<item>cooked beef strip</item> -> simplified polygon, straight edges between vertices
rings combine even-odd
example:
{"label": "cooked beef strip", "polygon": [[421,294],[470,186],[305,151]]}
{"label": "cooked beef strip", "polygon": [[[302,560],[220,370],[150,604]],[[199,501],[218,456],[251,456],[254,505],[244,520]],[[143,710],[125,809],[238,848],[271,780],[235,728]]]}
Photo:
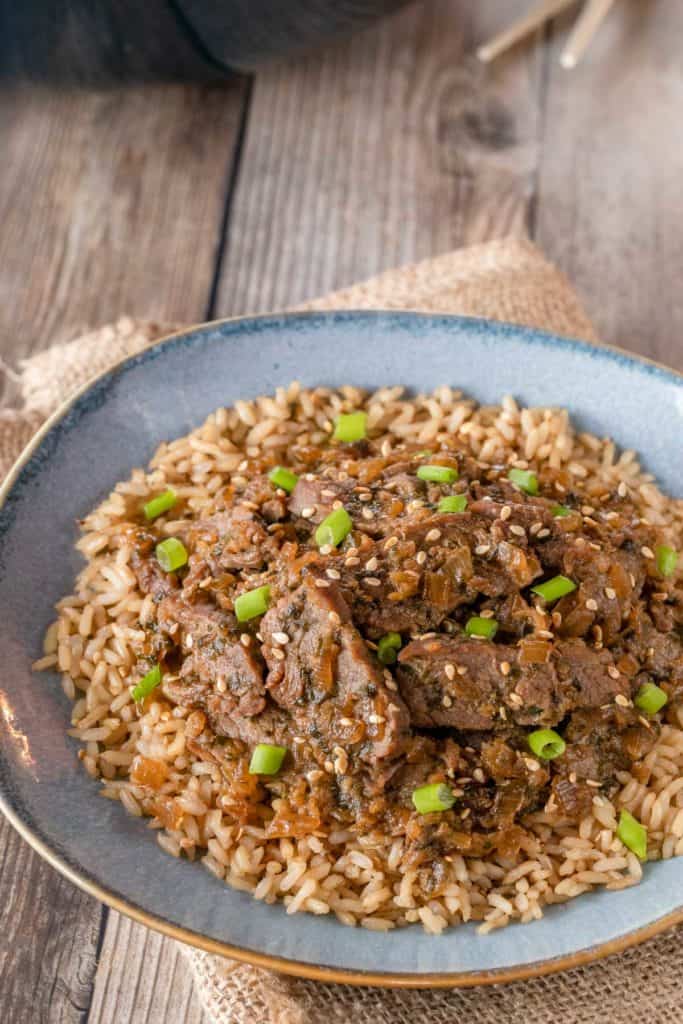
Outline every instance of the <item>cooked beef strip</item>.
{"label": "cooked beef strip", "polygon": [[[200,714],[201,735],[191,737],[192,751],[219,764],[226,780],[226,803],[239,820],[265,822],[272,836],[300,836],[319,829],[381,827],[406,839],[406,858],[417,866],[423,892],[438,892],[441,858],[455,851],[479,857],[495,848],[508,855],[523,845],[525,816],[534,809],[576,820],[589,811],[595,794],[614,792],[620,771],[635,771],[657,736],[661,721],[683,701],[683,597],[674,580],[662,580],[646,551],[661,543],[659,531],[641,520],[633,504],[615,494],[591,498],[563,471],[545,471],[538,496],[524,495],[506,479],[506,468],[483,466],[458,449],[422,455],[416,445],[380,453],[372,441],[351,445],[292,444],[289,462],[300,478],[291,496],[277,491],[268,480],[269,462],[246,460],[246,488],[227,487],[217,495],[215,511],[179,530],[190,555],[188,567],[167,576],[153,557],[158,536],[153,523],[132,531],[132,567],[142,591],[153,595],[158,609],[140,648],[141,667],[158,658],[166,670],[161,690],[167,699]],[[321,555],[314,541],[315,526],[341,501],[354,528],[338,549]],[[411,801],[415,787],[445,781],[458,793],[453,809],[443,814],[417,816]],[[259,742],[282,744],[289,752],[279,776],[260,780],[248,775],[249,751]],[[238,625],[232,609],[236,595],[267,582],[272,590],[271,608],[261,619]],[[567,741],[566,753],[552,762],[541,762],[528,750],[527,733],[538,726],[555,727]],[[663,713],[645,720],[630,703],[643,681],[662,685],[671,701]],[[577,582],[576,591],[547,608],[531,591],[532,584],[559,572]],[[499,630],[494,642],[466,638],[461,629],[472,614],[494,616]],[[426,460],[456,467],[460,478],[450,486],[421,481],[415,471]],[[396,667],[380,666],[374,643],[389,630],[400,633],[403,644]],[[439,498],[455,492],[469,497],[462,514],[438,513]],[[556,519],[551,508],[559,501],[572,511]],[[276,796],[280,802],[275,817],[266,802]]]}

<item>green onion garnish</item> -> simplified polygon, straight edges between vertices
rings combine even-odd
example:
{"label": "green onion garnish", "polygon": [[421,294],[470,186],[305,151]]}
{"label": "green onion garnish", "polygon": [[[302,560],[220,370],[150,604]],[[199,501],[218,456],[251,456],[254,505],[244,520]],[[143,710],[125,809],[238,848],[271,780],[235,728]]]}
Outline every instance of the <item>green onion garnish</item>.
{"label": "green onion garnish", "polygon": [[561,518],[569,516],[572,512],[572,510],[566,506],[559,504],[551,507],[551,514],[557,518]]}
{"label": "green onion garnish", "polygon": [[564,740],[558,733],[551,729],[538,729],[528,735],[527,740],[529,746],[533,753],[544,760],[552,760],[562,755],[566,748],[566,744]]}
{"label": "green onion garnish", "polygon": [[455,798],[451,789],[443,783],[427,784],[416,789],[412,792],[412,801],[417,811],[421,814],[448,810],[455,804]]}
{"label": "green onion garnish", "polygon": [[264,614],[269,607],[270,597],[270,585],[265,585],[255,589],[241,594],[235,599],[234,606],[235,614],[238,622],[244,622]]}
{"label": "green onion garnish", "polygon": [[188,560],[188,553],[182,542],[178,538],[172,537],[163,541],[156,545],[156,557],[163,570],[167,572],[172,572],[180,568],[186,564]]}
{"label": "green onion garnish", "polygon": [[160,666],[157,664],[144,676],[132,690],[132,696],[135,701],[141,701],[151,694],[154,689],[161,683],[162,675]]}
{"label": "green onion garnish", "polygon": [[298,476],[291,471],[281,466],[277,466],[270,471],[268,478],[277,488],[279,488],[290,494],[294,489],[298,481]]}
{"label": "green onion garnish", "polygon": [[473,616],[468,621],[465,627],[465,631],[468,636],[482,637],[488,639],[493,639],[498,629],[498,623],[495,619]]}
{"label": "green onion garnish", "polygon": [[649,715],[654,715],[668,703],[668,696],[665,691],[653,683],[644,683],[639,689],[634,699],[634,705],[644,712]]}
{"label": "green onion garnish", "polygon": [[537,495],[539,489],[538,478],[534,472],[517,468],[511,468],[508,473],[508,479],[523,491],[531,495]]}
{"label": "green onion garnish", "polygon": [[678,561],[678,553],[672,548],[666,545],[662,545],[657,547],[655,552],[657,569],[662,576],[668,577],[674,574]]}
{"label": "green onion garnish", "polygon": [[144,514],[147,520],[152,520],[169,510],[177,503],[177,496],[173,490],[169,489],[144,504],[143,508]]}
{"label": "green onion garnish", "polygon": [[438,511],[446,513],[462,513],[467,506],[468,500],[466,494],[458,494],[445,497],[440,500],[438,504]]}
{"label": "green onion garnish", "polygon": [[458,471],[454,468],[445,466],[428,464],[421,466],[417,469],[417,477],[425,481],[445,484],[455,482],[458,478]]}
{"label": "green onion garnish", "polygon": [[387,665],[395,663],[397,659],[397,653],[402,645],[402,639],[399,633],[395,632],[390,632],[380,638],[377,647],[377,655],[379,660],[382,664]]}
{"label": "green onion garnish", "polygon": [[647,830],[627,809],[621,809],[617,830],[617,836],[626,847],[637,855],[639,859],[645,861],[647,858]]}
{"label": "green onion garnish", "polygon": [[315,540],[319,547],[337,547],[345,538],[351,530],[353,525],[350,517],[345,508],[341,507],[332,511],[319,525],[315,533]]}
{"label": "green onion garnish", "polygon": [[367,413],[363,412],[356,412],[348,414],[342,414],[336,419],[333,439],[347,443],[359,441],[366,437],[366,431]]}
{"label": "green onion garnish", "polygon": [[576,590],[577,585],[570,579],[562,575],[559,575],[547,581],[531,588],[532,592],[542,598],[547,603],[551,603],[556,601],[560,598]]}
{"label": "green onion garnish", "polygon": [[268,744],[258,744],[253,751],[249,767],[249,774],[275,775],[280,770],[285,756],[287,752],[287,748],[280,746]]}

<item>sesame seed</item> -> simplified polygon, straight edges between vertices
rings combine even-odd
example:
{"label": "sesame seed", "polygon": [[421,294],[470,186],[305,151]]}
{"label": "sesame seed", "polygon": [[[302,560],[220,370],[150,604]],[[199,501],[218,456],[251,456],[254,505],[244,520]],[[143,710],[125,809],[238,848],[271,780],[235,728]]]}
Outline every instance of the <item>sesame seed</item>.
{"label": "sesame seed", "polygon": [[530,525],[528,533],[532,536],[535,536],[542,528],[542,522],[536,522]]}
{"label": "sesame seed", "polygon": [[306,776],[307,779],[310,783],[314,783],[318,781],[322,778],[324,773],[318,769],[314,769],[307,773]]}
{"label": "sesame seed", "polygon": [[304,507],[301,512],[301,516],[306,519],[311,518],[315,513],[315,507],[314,506],[310,507]]}
{"label": "sesame seed", "polygon": [[245,633],[240,635],[240,643],[246,648],[250,646],[251,642],[251,636]]}
{"label": "sesame seed", "polygon": [[553,625],[557,628],[562,624],[562,613],[558,611],[553,611],[551,617]]}
{"label": "sesame seed", "polygon": [[618,495],[623,498],[627,496],[628,490],[626,485],[623,481],[619,483],[617,490]]}
{"label": "sesame seed", "polygon": [[280,649],[276,647],[271,650],[271,656],[277,660],[281,661],[285,659],[285,652]]}
{"label": "sesame seed", "polygon": [[304,479],[307,481],[311,482],[315,480],[315,476],[314,474],[309,472],[309,473],[304,474]]}
{"label": "sesame seed", "polygon": [[218,677],[216,684],[216,689],[221,693],[225,693],[227,690],[227,682],[222,677]]}
{"label": "sesame seed", "polygon": [[368,721],[372,724],[381,724],[385,723],[386,719],[382,716],[375,714],[370,714],[368,717]]}
{"label": "sesame seed", "polygon": [[442,705],[447,708],[450,708],[452,705],[452,698],[447,694],[442,697]]}
{"label": "sesame seed", "polygon": [[331,623],[335,625],[339,625],[341,621],[339,614],[333,610],[328,612],[328,619]]}
{"label": "sesame seed", "polygon": [[512,524],[510,527],[510,532],[517,536],[523,537],[527,535],[526,534],[524,528],[516,524]]}
{"label": "sesame seed", "polygon": [[601,784],[598,780],[587,779],[586,781],[586,785],[593,788],[600,788]]}
{"label": "sesame seed", "polygon": [[289,635],[283,632],[275,632],[272,634],[272,638],[275,643],[282,645],[286,645],[289,641]]}
{"label": "sesame seed", "polygon": [[365,507],[361,510],[362,517],[367,520],[371,520],[375,517],[372,509]]}
{"label": "sesame seed", "polygon": [[330,585],[329,581],[320,578],[315,580],[315,586],[320,589],[327,589]]}
{"label": "sesame seed", "polygon": [[498,710],[499,717],[504,720],[506,721],[507,719],[507,712],[504,706],[500,706]]}
{"label": "sesame seed", "polygon": [[554,639],[554,635],[551,631],[543,629],[537,630],[537,635],[543,638],[548,639]]}
{"label": "sesame seed", "polygon": [[346,717],[344,717],[339,720],[339,724],[345,727],[352,727],[355,723],[353,719]]}
{"label": "sesame seed", "polygon": [[581,507],[581,511],[584,516],[591,516],[595,510],[591,505],[585,505]]}
{"label": "sesame seed", "polygon": [[550,535],[550,530],[546,528],[544,528],[539,531],[537,535],[538,539],[543,539],[548,536]]}
{"label": "sesame seed", "polygon": [[594,612],[598,610],[598,605],[595,599],[590,598],[585,601],[585,607],[589,610]]}
{"label": "sesame seed", "polygon": [[382,443],[381,448],[381,454],[385,457],[389,455],[391,451],[391,442],[387,439]]}
{"label": "sesame seed", "polygon": [[479,617],[487,619],[494,617],[494,611],[491,609],[482,609],[479,614]]}
{"label": "sesame seed", "polygon": [[375,577],[367,577],[362,581],[369,586],[373,587],[377,587],[381,586],[381,580]]}
{"label": "sesame seed", "polygon": [[622,694],[615,695],[615,703],[622,707],[631,707],[631,702],[626,696]]}
{"label": "sesame seed", "polygon": [[321,496],[328,498],[336,498],[336,491],[329,489],[323,489],[321,492]]}
{"label": "sesame seed", "polygon": [[620,673],[617,667],[613,665],[609,665],[607,669],[608,674],[611,678],[616,679],[620,678]]}
{"label": "sesame seed", "polygon": [[333,549],[332,545],[328,545],[324,545],[320,547],[320,555],[330,555]]}
{"label": "sesame seed", "polygon": [[336,774],[345,774],[348,768],[348,756],[346,752],[343,748],[337,746],[333,750],[334,755],[335,753],[334,767]]}
{"label": "sesame seed", "polygon": [[326,571],[326,576],[330,579],[334,580],[338,580],[342,577],[339,571],[333,568],[327,568]]}
{"label": "sesame seed", "polygon": [[510,518],[512,511],[511,507],[508,505],[504,505],[500,512],[500,519],[504,521]]}
{"label": "sesame seed", "polygon": [[577,775],[575,771],[571,771],[569,775],[569,779],[570,783],[575,784],[577,781]]}
{"label": "sesame seed", "polygon": [[467,674],[467,670],[466,666],[456,666],[456,671],[458,675],[463,676]]}
{"label": "sesame seed", "polygon": [[471,808],[467,807],[468,808],[465,808],[461,814],[461,820],[464,820],[470,816],[471,812]]}
{"label": "sesame seed", "polygon": [[481,768],[477,768],[473,771],[472,775],[475,781],[481,783],[485,783],[485,774]]}
{"label": "sesame seed", "polygon": [[390,536],[386,541],[384,545],[385,550],[389,550],[398,544],[398,540],[399,540],[397,536]]}
{"label": "sesame seed", "polygon": [[249,465],[248,460],[242,460],[239,464],[237,468],[239,472],[243,472],[247,469],[248,465]]}
{"label": "sesame seed", "polygon": [[422,565],[426,562],[427,558],[427,553],[424,551],[419,551],[416,556],[416,560],[417,564]]}
{"label": "sesame seed", "polygon": [[643,557],[650,559],[654,559],[654,554],[650,548],[646,546],[642,546],[640,550]]}
{"label": "sesame seed", "polygon": [[379,563],[377,557],[373,556],[368,561],[365,565],[365,570],[371,572],[375,571],[378,567]]}
{"label": "sesame seed", "polygon": [[453,797],[458,798],[463,796],[465,792],[461,789],[457,788],[453,788],[452,793]]}
{"label": "sesame seed", "polygon": [[514,707],[521,707],[523,704],[523,699],[517,692],[513,692],[508,695],[508,703]]}
{"label": "sesame seed", "polygon": [[372,492],[364,492],[358,495],[358,500],[363,503],[368,502],[372,500]]}
{"label": "sesame seed", "polygon": [[329,774],[334,774],[334,766],[332,762],[328,760],[324,762],[324,767],[325,771]]}
{"label": "sesame seed", "polygon": [[424,501],[421,499],[413,499],[408,503],[407,508],[410,512],[424,507]]}
{"label": "sesame seed", "polygon": [[474,550],[476,555],[484,555],[490,551],[490,545],[486,544],[483,544],[476,546]]}
{"label": "sesame seed", "polygon": [[616,593],[614,589],[610,587],[606,587],[604,592],[606,597],[611,600],[614,600],[616,597]]}
{"label": "sesame seed", "polygon": [[354,556],[346,557],[344,564],[347,567],[354,567],[360,565],[360,559]]}
{"label": "sesame seed", "polygon": [[434,528],[429,531],[426,535],[424,540],[428,543],[432,543],[439,540],[441,536],[441,530]]}
{"label": "sesame seed", "polygon": [[448,662],[444,667],[444,672],[446,676],[449,680],[453,680],[456,674],[454,665]]}
{"label": "sesame seed", "polygon": [[525,758],[525,763],[529,771],[534,772],[539,771],[541,766],[540,766],[539,762],[531,758]]}
{"label": "sesame seed", "polygon": [[500,672],[505,676],[509,675],[511,670],[511,666],[509,662],[505,661],[500,663],[499,668]]}

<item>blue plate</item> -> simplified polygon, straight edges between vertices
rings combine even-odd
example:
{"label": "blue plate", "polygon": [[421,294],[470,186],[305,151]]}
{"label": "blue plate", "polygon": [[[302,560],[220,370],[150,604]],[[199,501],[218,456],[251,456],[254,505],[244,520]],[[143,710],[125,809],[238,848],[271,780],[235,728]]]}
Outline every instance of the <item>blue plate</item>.
{"label": "blue plate", "polygon": [[379,312],[271,316],[212,324],[172,338],[128,360],[92,384],[54,418],[26,450],[3,489],[4,504],[0,513],[0,612],[3,665],[0,699],[5,724],[0,735],[1,808],[32,846],[75,883],[121,911],[189,943],[292,973],[333,980],[386,985],[469,985],[518,978],[571,966],[632,944],[683,917],[683,858],[649,865],[641,886],[619,892],[599,892],[549,910],[542,921],[479,937],[470,925],[433,938],[414,927],[387,934],[345,928],[329,917],[286,916],[281,906],[267,906],[225,886],[201,867],[164,855],[141,820],[130,818],[119,805],[102,799],[76,759],[76,745],[65,734],[70,709],[56,674],[32,674],[30,664],[41,652],[41,639],[56,600],[70,589],[80,561],[74,550],[75,522],[135,467],[146,463],[160,441],[187,433],[217,406],[270,391],[295,377],[308,386],[350,383],[370,387],[391,383],[424,390],[449,382],[487,404],[510,392],[526,403],[568,405],[580,426],[638,451],[667,491],[681,496],[682,376],[615,350],[598,348],[514,326],[454,317]]}

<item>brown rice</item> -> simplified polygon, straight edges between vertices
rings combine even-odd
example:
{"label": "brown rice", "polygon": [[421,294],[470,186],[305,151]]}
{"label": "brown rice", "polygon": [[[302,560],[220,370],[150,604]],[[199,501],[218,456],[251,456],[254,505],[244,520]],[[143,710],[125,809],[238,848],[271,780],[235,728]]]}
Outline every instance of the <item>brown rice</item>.
{"label": "brown rice", "polygon": [[[449,386],[407,400],[401,388],[384,388],[369,396],[355,388],[303,390],[296,382],[272,396],[236,402],[234,408],[221,408],[192,434],[161,445],[146,471],[138,468],[87,517],[77,546],[87,561],[73,593],[57,604],[58,617],[45,634],[43,653],[33,667],[60,671],[64,692],[73,703],[71,734],[82,743],[79,755],[87,772],[101,782],[101,795],[120,802],[130,814],[147,817],[161,847],[170,855],[200,861],[218,877],[268,903],[283,900],[287,912],[333,913],[342,923],[382,931],[416,922],[435,935],[450,925],[474,919],[484,934],[517,919],[526,922],[541,918],[544,905],[565,901],[600,885],[617,890],[638,883],[644,868],[616,836],[616,817],[625,806],[647,826],[649,860],[683,854],[683,710],[678,711],[678,725],[665,725],[655,748],[646,757],[641,781],[624,772],[615,802],[596,795],[591,814],[577,824],[551,822],[543,812],[531,817],[529,838],[516,858],[469,859],[453,854],[448,882],[440,898],[420,902],[415,871],[401,866],[402,840],[382,835],[355,835],[348,831],[299,839],[266,839],[262,828],[238,826],[221,807],[221,770],[190,755],[185,743],[190,709],[154,702],[140,715],[129,693],[136,643],[143,635],[137,625],[152,621],[156,606],[138,590],[124,533],[129,509],[169,485],[185,500],[191,517],[201,515],[228,480],[238,489],[246,487],[243,460],[264,450],[284,453],[292,439],[322,441],[338,413],[365,407],[369,431],[380,438],[386,452],[401,442],[436,443],[455,438],[483,462],[565,468],[582,481],[582,490],[596,497],[616,487],[640,506],[643,518],[664,527],[679,548],[683,526],[683,503],[666,498],[630,450],[619,453],[613,441],[575,432],[564,409],[522,408],[508,395],[497,407],[480,407]],[[165,828],[152,809],[152,796],[129,777],[130,765],[137,754],[166,762],[170,774],[158,793],[176,801],[177,827]],[[179,522],[161,521],[163,531],[172,535]]]}

